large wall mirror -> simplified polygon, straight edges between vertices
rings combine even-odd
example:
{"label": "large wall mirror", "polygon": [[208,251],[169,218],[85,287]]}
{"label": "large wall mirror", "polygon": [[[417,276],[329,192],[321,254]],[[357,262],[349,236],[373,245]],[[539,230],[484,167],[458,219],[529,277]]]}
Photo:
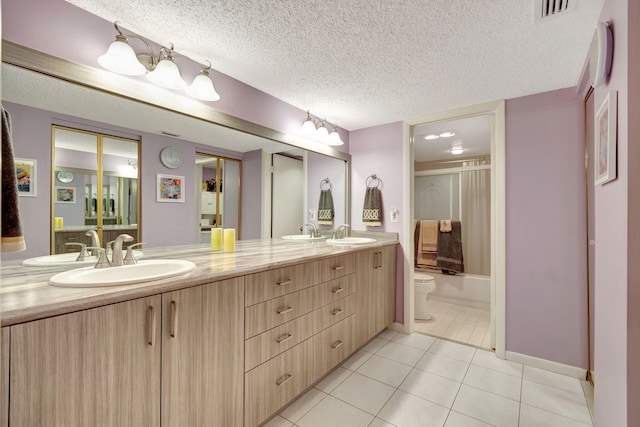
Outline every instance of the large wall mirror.
{"label": "large wall mirror", "polygon": [[[272,194],[271,159],[274,153],[302,158],[304,174],[301,187],[303,203],[299,216],[297,232],[305,222],[316,222],[309,211],[317,210],[321,180],[330,178],[334,190],[335,226],[349,222],[349,155],[324,147],[285,142],[286,135],[234,118],[223,126],[190,114],[183,114],[100,89],[88,83],[78,84],[77,65],[4,42],[3,47],[2,82],[2,101],[13,118],[14,144],[18,149],[17,157],[36,157],[40,168],[38,197],[33,200],[21,199],[21,203],[30,207],[23,210],[25,234],[28,244],[27,252],[8,256],[3,259],[17,259],[60,252],[67,240],[56,241],[56,217],[62,217],[62,227],[94,227],[106,235],[108,228],[125,229],[148,247],[198,243],[206,239],[203,228],[219,225],[237,229],[240,240],[281,237],[272,233]],[[63,155],[57,151],[66,149],[54,142],[56,151],[51,149],[52,131],[56,126],[61,130],[80,130],[83,135],[97,134],[102,141],[102,151],[105,156],[122,157],[131,175],[107,166],[108,162],[92,148],[93,162],[62,164]],[[212,214],[202,214],[202,186],[205,167],[199,168],[200,157],[222,161],[221,174],[235,172],[238,189],[234,201],[227,202],[226,197],[232,197],[230,178],[222,179],[221,209]],[[185,176],[184,203],[157,203],[154,185],[158,173]],[[78,210],[72,218],[65,210],[72,204],[56,203],[56,187],[65,187],[58,179],[59,172],[73,175],[74,196]],[[157,154],[166,146],[175,146],[185,158],[180,169],[170,170],[161,165]],[[131,144],[129,149],[119,154],[109,152],[111,142]],[[54,73],[46,64],[52,61],[57,61]],[[51,211],[50,218],[42,218],[42,211]],[[102,174],[98,174],[98,161],[102,162]],[[238,121],[240,130],[231,128]]]}

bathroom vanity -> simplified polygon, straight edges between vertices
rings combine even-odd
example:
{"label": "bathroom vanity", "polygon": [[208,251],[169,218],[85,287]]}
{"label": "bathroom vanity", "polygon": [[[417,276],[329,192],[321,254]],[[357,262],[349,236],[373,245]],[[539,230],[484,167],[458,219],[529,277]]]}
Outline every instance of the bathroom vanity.
{"label": "bathroom vanity", "polygon": [[383,240],[361,246],[334,246],[321,242],[298,242],[275,239],[239,242],[235,253],[213,252],[204,245],[145,250],[145,259],[169,257],[190,260],[196,264],[196,270],[186,276],[132,285],[95,288],[54,288],[45,282],[57,269],[34,269],[4,265],[2,287],[2,355],[1,426],[59,425],[78,426],[259,426],[292,401],[393,321],[395,314],[395,296],[397,240]]}

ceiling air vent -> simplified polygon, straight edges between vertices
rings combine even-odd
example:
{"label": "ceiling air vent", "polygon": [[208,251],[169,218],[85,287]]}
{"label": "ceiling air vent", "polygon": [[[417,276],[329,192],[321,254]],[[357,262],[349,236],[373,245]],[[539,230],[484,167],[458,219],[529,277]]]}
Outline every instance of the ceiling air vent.
{"label": "ceiling air vent", "polygon": [[534,17],[536,22],[562,14],[568,10],[572,4],[578,0],[534,0]]}

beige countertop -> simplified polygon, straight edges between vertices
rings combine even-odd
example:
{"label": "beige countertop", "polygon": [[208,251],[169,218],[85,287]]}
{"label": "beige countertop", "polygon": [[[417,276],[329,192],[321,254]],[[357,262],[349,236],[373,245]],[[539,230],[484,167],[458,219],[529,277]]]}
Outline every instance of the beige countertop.
{"label": "beige countertop", "polygon": [[48,280],[53,274],[70,269],[69,267],[26,267],[17,262],[3,263],[0,272],[0,311],[1,325],[5,326],[147,296],[289,265],[372,248],[397,244],[397,236],[393,233],[366,233],[379,241],[370,244],[342,246],[328,244],[324,241],[305,242],[277,239],[238,241],[234,254],[211,250],[208,244],[143,249],[145,259],[180,259],[192,261],[196,264],[195,270],[186,275],[132,285],[86,288],[62,288],[49,285]]}

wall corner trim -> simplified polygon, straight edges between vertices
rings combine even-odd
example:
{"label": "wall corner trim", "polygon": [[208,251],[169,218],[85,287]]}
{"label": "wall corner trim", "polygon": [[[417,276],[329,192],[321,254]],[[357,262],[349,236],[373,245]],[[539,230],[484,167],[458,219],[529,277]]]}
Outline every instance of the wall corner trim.
{"label": "wall corner trim", "polygon": [[506,360],[521,363],[528,366],[546,370],[576,378],[581,380],[585,380],[587,375],[587,371],[585,368],[581,368],[552,361],[514,352],[506,351]]}

